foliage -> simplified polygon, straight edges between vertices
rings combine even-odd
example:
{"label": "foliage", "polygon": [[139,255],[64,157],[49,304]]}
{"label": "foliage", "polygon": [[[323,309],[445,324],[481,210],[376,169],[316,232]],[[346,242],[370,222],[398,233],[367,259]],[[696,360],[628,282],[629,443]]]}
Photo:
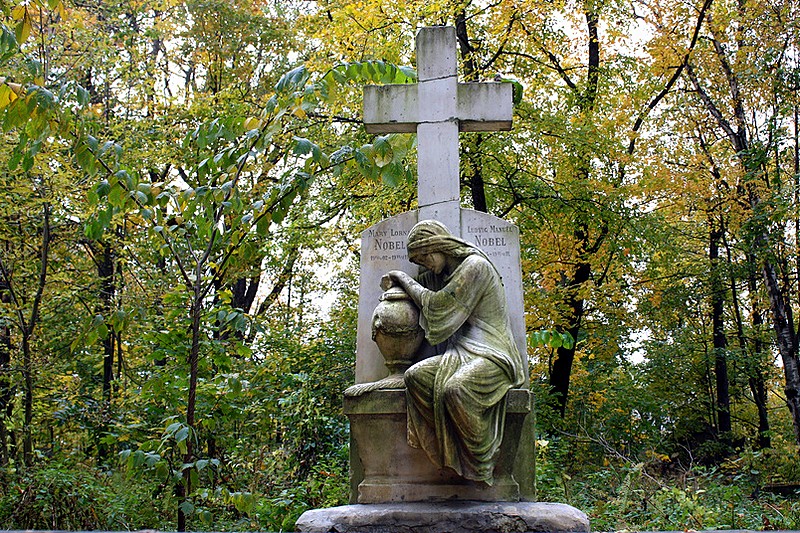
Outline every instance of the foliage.
{"label": "foliage", "polygon": [[[747,451],[712,468],[682,463],[675,457],[648,449],[637,457],[626,457],[607,449],[603,461],[590,468],[574,468],[574,457],[587,447],[587,438],[562,437],[538,440],[537,467],[538,495],[544,501],[566,502],[587,512],[592,519],[592,527],[601,530],[629,530],[648,531],[718,529],[794,529],[800,519],[800,501],[797,496],[789,497],[760,491],[764,466],[770,468],[758,452]],[[791,453],[784,449],[783,454]]]}
{"label": "foliage", "polygon": [[6,480],[0,493],[0,523],[5,527],[24,527],[30,529],[44,529],[81,530],[104,529],[109,530],[137,528],[144,524],[164,524],[163,514],[166,509],[164,498],[154,497],[151,493],[152,487],[142,483],[134,483],[120,475],[98,471],[86,465],[67,459],[38,465],[19,476],[5,474]]}
{"label": "foliage", "polygon": [[414,135],[367,136],[359,124],[363,84],[415,83],[413,33],[418,25],[448,23],[458,27],[461,78],[471,81],[497,79],[515,84],[515,126],[512,132],[462,134],[463,204],[507,218],[520,226],[532,389],[537,399],[538,491],[542,499],[564,501],[589,511],[595,529],[798,528],[798,502],[762,490],[772,484],[800,482],[791,393],[795,388],[798,237],[797,18],[790,4],[722,1],[598,2],[330,2],[188,1],[78,3],[61,0],[4,1],[0,16],[0,434],[0,525],[10,528],[289,530],[302,511],[348,500],[348,427],[338,399],[353,379],[359,232],[373,223],[416,206]]}

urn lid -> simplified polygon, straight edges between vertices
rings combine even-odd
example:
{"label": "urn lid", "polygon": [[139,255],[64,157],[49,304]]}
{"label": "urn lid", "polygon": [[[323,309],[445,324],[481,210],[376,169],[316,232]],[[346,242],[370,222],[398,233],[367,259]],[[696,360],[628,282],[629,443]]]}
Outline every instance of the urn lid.
{"label": "urn lid", "polygon": [[381,295],[380,300],[381,301],[410,300],[409,295],[400,287],[395,286],[388,289]]}

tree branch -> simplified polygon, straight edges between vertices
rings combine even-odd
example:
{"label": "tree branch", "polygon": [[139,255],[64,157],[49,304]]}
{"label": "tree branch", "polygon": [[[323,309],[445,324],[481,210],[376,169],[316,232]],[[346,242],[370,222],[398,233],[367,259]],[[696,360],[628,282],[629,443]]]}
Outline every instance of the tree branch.
{"label": "tree branch", "polygon": [[637,118],[632,130],[633,135],[628,148],[628,154],[632,155],[635,149],[636,135],[643,125],[646,118],[649,114],[668,93],[680,77],[685,67],[687,67],[690,55],[696,45],[705,15],[714,0],[705,0],[698,15],[690,45],[681,62],[665,86],[654,99],[650,101],[646,108]]}

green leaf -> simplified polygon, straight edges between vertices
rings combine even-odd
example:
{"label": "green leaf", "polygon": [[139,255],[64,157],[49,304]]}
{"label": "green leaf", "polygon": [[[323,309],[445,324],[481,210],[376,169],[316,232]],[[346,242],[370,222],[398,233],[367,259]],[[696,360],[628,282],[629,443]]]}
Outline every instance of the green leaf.
{"label": "green leaf", "polygon": [[19,47],[16,37],[5,25],[2,25],[2,31],[0,34],[0,57],[2,60],[6,60],[17,52]]}
{"label": "green leaf", "polygon": [[391,163],[381,168],[380,175],[382,182],[389,186],[394,187],[398,186],[398,184],[402,182],[405,175],[405,168],[402,164],[396,163]]}
{"label": "green leaf", "polygon": [[21,160],[23,156],[23,152],[16,147],[12,152],[8,162],[8,166],[9,170],[13,171],[17,169]]}
{"label": "green leaf", "polygon": [[272,216],[268,213],[267,215],[259,218],[256,224],[256,230],[259,235],[264,236],[268,235],[270,226],[272,221]]}
{"label": "green leaf", "polygon": [[231,376],[228,380],[229,387],[233,393],[237,395],[241,393],[242,389],[242,384],[239,378],[235,376]]}
{"label": "green leaf", "polygon": [[562,347],[563,343],[562,336],[556,333],[551,336],[551,338],[549,344],[550,348],[558,348]]}
{"label": "green leaf", "polygon": [[386,136],[375,138],[373,145],[374,151],[374,159],[376,166],[383,167],[389,164],[393,159],[393,149]]}
{"label": "green leaf", "polygon": [[126,201],[128,196],[126,190],[120,185],[118,184],[111,187],[109,192],[108,197],[109,202],[112,206],[120,208],[124,207]]}
{"label": "green leaf", "polygon": [[34,161],[34,157],[29,153],[31,152],[26,152],[23,157],[22,164],[22,170],[26,172],[28,172],[33,166]]}
{"label": "green leaf", "polygon": [[276,92],[287,92],[296,90],[300,87],[304,86],[309,77],[309,74],[304,65],[301,65],[283,75],[277,83],[275,88]]}
{"label": "green leaf", "polygon": [[165,461],[160,461],[156,463],[154,468],[157,478],[164,479],[168,477],[170,473],[168,465]]}
{"label": "green leaf", "polygon": [[31,32],[32,26],[31,18],[27,9],[26,8],[24,16],[17,24],[15,29],[15,33],[16,41],[21,44],[24,44],[27,40]]}
{"label": "green leaf", "polygon": [[568,349],[568,350],[573,348],[575,344],[575,340],[572,335],[568,332],[565,332],[561,334],[562,338],[562,341],[564,348]]}
{"label": "green leaf", "polygon": [[98,219],[96,218],[86,223],[84,229],[84,233],[86,237],[92,240],[98,240],[102,237],[105,227],[105,225]]}
{"label": "green leaf", "polygon": [[184,426],[179,422],[175,422],[171,424],[165,429],[165,434],[169,435],[173,434],[180,429],[180,428]]}
{"label": "green leaf", "polygon": [[417,73],[413,68],[405,66],[400,66],[398,69],[398,74],[393,82],[398,83],[409,83],[417,81]]}
{"label": "green leaf", "polygon": [[313,143],[307,139],[302,138],[298,137],[294,137],[295,144],[293,150],[293,155],[305,155],[311,152],[313,147]]}
{"label": "green leaf", "polygon": [[179,506],[180,510],[187,516],[191,515],[194,511],[195,507],[192,503],[188,501],[183,501]]}
{"label": "green leaf", "polygon": [[341,72],[340,73],[339,66],[331,71],[332,76],[335,81],[340,84],[346,84],[347,82],[347,78],[345,74]]}
{"label": "green leaf", "polygon": [[152,468],[155,465],[161,460],[161,456],[159,454],[155,453],[147,453],[145,459],[145,464],[148,468]]}
{"label": "green leaf", "polygon": [[107,179],[102,179],[96,186],[95,191],[98,197],[102,198],[106,197],[109,193],[111,188]]}
{"label": "green leaf", "polygon": [[179,430],[175,432],[175,440],[179,443],[185,441],[189,434],[190,429],[188,426],[184,426],[179,429]]}

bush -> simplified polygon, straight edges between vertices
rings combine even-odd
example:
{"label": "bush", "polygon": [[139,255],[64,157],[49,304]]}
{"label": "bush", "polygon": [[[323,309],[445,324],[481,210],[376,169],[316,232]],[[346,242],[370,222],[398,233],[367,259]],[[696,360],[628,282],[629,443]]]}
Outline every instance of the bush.
{"label": "bush", "polygon": [[122,475],[99,471],[85,464],[68,461],[54,461],[26,468],[24,473],[18,473],[11,469],[5,469],[2,476],[5,482],[0,489],[0,527],[10,529],[64,530],[116,530],[139,529],[166,529],[167,524],[161,517],[157,503],[161,498],[153,495],[155,487],[126,479]]}
{"label": "bush", "polygon": [[787,497],[763,492],[761,488],[765,482],[790,477],[796,470],[798,461],[788,448],[783,451],[783,459],[771,465],[771,461],[781,450],[749,451],[730,458],[717,467],[682,466],[667,455],[651,451],[636,459],[626,458],[610,450],[601,464],[577,461],[586,443],[579,439],[559,436],[539,439],[537,451],[537,493],[540,500],[568,503],[586,512],[589,516],[593,531],[618,531],[738,529],[762,530],[771,529],[795,530],[800,528],[800,496]]}

